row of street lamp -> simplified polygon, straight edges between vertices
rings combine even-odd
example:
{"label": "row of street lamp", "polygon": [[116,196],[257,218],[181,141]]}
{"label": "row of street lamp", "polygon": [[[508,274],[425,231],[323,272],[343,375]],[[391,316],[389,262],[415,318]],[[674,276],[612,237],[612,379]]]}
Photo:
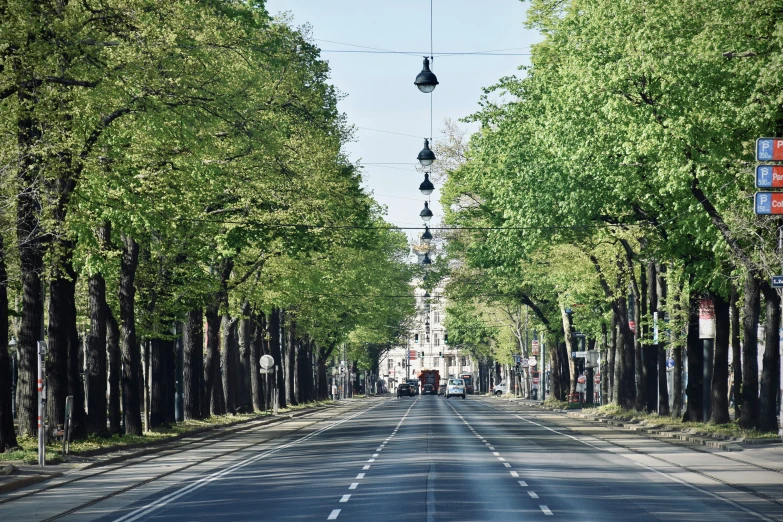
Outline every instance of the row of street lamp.
{"label": "row of street lamp", "polygon": [[[430,69],[430,57],[424,56],[423,69],[417,76],[414,83],[421,92],[427,94],[431,94],[439,83],[436,76]],[[422,244],[426,245],[427,249],[421,262],[425,269],[433,263],[429,255],[429,249],[433,237],[429,229],[428,225],[434,215],[429,207],[429,203],[425,200],[424,209],[420,212],[420,216],[425,224],[425,230],[421,237]],[[418,154],[417,159],[423,167],[430,167],[437,158],[429,145],[429,139],[424,138],[424,147]],[[419,189],[423,195],[428,196],[432,194],[435,188],[433,184],[430,180],[430,172],[425,172],[424,177],[424,181],[420,184]]]}

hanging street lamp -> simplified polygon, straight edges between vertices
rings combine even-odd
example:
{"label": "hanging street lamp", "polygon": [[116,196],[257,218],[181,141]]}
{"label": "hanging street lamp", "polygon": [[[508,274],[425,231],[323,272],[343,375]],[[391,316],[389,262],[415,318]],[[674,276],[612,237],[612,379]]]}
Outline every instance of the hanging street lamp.
{"label": "hanging street lamp", "polygon": [[424,195],[431,195],[435,188],[433,184],[429,179],[430,172],[423,175],[425,176],[424,181],[420,184],[419,189]]}
{"label": "hanging street lamp", "polygon": [[425,225],[425,232],[421,235],[421,240],[424,244],[428,246],[430,245],[433,238],[433,237],[427,225]]}
{"label": "hanging street lamp", "polygon": [[425,55],[423,63],[423,69],[417,76],[414,83],[422,93],[431,93],[439,83],[435,74],[430,71],[430,60]]}
{"label": "hanging street lamp", "polygon": [[417,158],[421,165],[426,167],[431,165],[436,159],[435,155],[429,146],[429,140],[425,138],[424,143],[424,147],[419,153]]}
{"label": "hanging street lamp", "polygon": [[432,265],[432,261],[429,256],[428,253],[425,253],[424,257],[422,260],[422,264],[425,269],[429,269]]}
{"label": "hanging street lamp", "polygon": [[432,219],[433,215],[432,211],[429,209],[428,204],[426,201],[424,204],[424,209],[420,212],[420,216],[423,220],[426,224],[427,223]]}

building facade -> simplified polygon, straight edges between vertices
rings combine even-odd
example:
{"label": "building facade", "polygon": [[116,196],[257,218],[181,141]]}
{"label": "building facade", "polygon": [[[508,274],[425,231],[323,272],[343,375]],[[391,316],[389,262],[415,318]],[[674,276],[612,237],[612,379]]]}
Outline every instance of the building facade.
{"label": "building facade", "polygon": [[382,379],[386,382],[390,392],[394,392],[398,384],[408,379],[416,379],[422,369],[438,369],[442,380],[463,373],[475,373],[474,362],[471,356],[448,342],[448,333],[445,327],[446,311],[446,300],[443,296],[443,288],[439,287],[430,294],[420,288],[415,289],[417,311],[405,345],[394,347],[381,358],[379,368]]}

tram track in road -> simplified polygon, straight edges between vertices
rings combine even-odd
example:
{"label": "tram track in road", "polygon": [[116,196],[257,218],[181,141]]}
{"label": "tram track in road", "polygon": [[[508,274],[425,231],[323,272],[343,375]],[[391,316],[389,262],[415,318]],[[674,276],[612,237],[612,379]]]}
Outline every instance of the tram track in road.
{"label": "tram track in road", "polygon": [[[77,505],[42,520],[47,522],[63,518],[99,503],[164,478],[216,459],[232,455],[298,432],[320,422],[328,422],[329,418],[325,419],[316,419],[309,423],[297,428],[277,434],[273,434],[267,438],[214,454],[174,468],[158,473],[153,476],[133,483]],[[143,465],[185,451],[193,451],[228,440],[233,437],[270,427],[281,426],[292,422],[304,420],[330,409],[325,407],[299,415],[282,418],[277,422],[270,422],[263,420],[254,421],[243,427],[198,439],[169,450],[164,450],[149,457],[133,461],[131,465]],[[72,479],[44,486],[0,501],[0,505],[8,504],[101,476],[128,466],[127,460],[102,470],[98,465],[99,471],[79,476]],[[347,408],[336,414],[348,413],[359,410],[355,415],[360,415],[382,404],[387,401],[379,401],[366,407]]]}
{"label": "tram track in road", "polygon": [[[585,433],[574,427],[553,423],[559,430],[534,422],[519,415],[517,411],[488,404],[484,401],[478,401],[486,407],[502,413],[510,414],[522,421],[533,424],[601,451],[610,451],[606,448],[596,446],[588,441],[563,432],[567,430],[583,436],[590,437],[623,450],[652,459],[685,472],[692,473],[720,484],[724,486],[774,504],[783,507],[783,500],[768,495],[762,492],[744,485],[732,483],[708,473],[623,444],[593,433]],[[675,446],[721,458],[760,470],[783,475],[781,471],[770,468],[693,446],[683,444],[657,437],[646,437],[628,430],[622,430],[633,434],[640,438],[646,438]],[[636,461],[636,464],[648,470],[680,483],[697,489],[709,495],[731,504],[763,520],[773,520],[760,513],[740,506],[731,500],[693,485],[671,476],[671,472],[664,472]],[[526,415],[541,421],[541,415]],[[612,431],[617,431],[612,427],[602,425]]]}

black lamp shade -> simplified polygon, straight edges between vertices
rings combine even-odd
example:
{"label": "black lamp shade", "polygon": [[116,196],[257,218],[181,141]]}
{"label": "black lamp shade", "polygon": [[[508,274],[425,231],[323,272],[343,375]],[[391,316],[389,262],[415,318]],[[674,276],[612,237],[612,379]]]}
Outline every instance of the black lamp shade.
{"label": "black lamp shade", "polygon": [[431,195],[435,188],[433,184],[429,179],[429,173],[425,173],[425,177],[424,181],[420,185],[419,190],[425,195]]}
{"label": "black lamp shade", "polygon": [[432,261],[429,256],[428,253],[425,253],[424,257],[422,260],[422,265],[424,265],[426,267],[430,266],[432,263]]}
{"label": "black lamp shade", "polygon": [[432,234],[429,230],[428,226],[425,225],[425,232],[422,234],[421,239],[424,244],[429,245],[430,245],[433,238]]}
{"label": "black lamp shade", "polygon": [[414,83],[422,93],[431,93],[439,83],[435,74],[431,72],[430,67],[429,58],[425,57],[423,63],[423,69],[417,76]]}
{"label": "black lamp shade", "polygon": [[420,217],[425,221],[423,222],[427,223],[432,219],[433,215],[432,211],[429,209],[428,204],[426,201],[424,205],[424,209],[420,212]]}
{"label": "black lamp shade", "polygon": [[417,157],[422,166],[429,166],[435,161],[436,157],[432,151],[429,146],[429,140],[425,138],[424,143],[424,148],[420,152]]}

